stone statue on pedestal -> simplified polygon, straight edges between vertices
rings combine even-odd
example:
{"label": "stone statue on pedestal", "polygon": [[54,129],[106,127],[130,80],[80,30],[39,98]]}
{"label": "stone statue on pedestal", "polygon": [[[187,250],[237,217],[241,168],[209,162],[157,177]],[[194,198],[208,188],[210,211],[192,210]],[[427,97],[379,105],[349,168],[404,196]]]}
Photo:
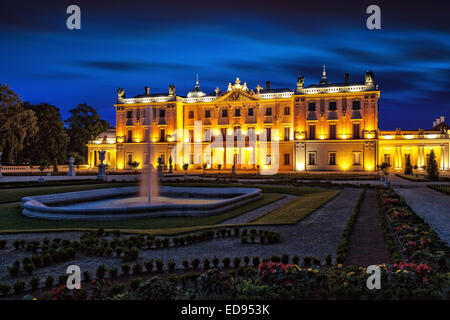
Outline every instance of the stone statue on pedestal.
{"label": "stone statue on pedestal", "polygon": [[99,156],[99,159],[101,162],[98,166],[98,172],[97,179],[100,180],[106,180],[106,164],[102,163],[105,159],[105,157],[106,151],[100,151],[98,152]]}
{"label": "stone statue on pedestal", "polygon": [[2,176],[2,169],[1,160],[2,152],[0,152],[0,179]]}
{"label": "stone statue on pedestal", "polygon": [[74,159],[75,158],[71,157],[69,159],[69,167],[68,176],[76,176],[76,174],[74,170],[73,163],[74,165]]}
{"label": "stone statue on pedestal", "polygon": [[163,161],[162,157],[159,157],[158,160],[158,164],[157,169],[158,173],[158,177],[162,177],[163,165]]}
{"label": "stone statue on pedestal", "polygon": [[172,158],[170,155],[169,160],[169,173],[172,173],[173,166],[172,163]]}

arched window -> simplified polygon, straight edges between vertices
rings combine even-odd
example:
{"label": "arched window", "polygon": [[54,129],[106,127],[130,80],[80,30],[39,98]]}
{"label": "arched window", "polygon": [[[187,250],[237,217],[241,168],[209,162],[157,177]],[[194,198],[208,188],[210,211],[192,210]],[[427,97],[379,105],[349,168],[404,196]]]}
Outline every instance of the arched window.
{"label": "arched window", "polygon": [[315,102],[310,102],[308,105],[308,111],[316,111],[316,107]]}

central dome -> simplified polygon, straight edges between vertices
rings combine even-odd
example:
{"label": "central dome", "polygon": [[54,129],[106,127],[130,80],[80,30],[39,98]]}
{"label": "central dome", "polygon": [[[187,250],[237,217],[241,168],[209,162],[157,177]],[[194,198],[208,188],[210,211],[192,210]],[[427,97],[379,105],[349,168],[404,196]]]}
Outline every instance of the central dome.
{"label": "central dome", "polygon": [[195,97],[201,97],[206,96],[206,93],[205,93],[200,89],[198,76],[197,74],[196,84],[193,90],[189,92],[187,96],[188,98]]}

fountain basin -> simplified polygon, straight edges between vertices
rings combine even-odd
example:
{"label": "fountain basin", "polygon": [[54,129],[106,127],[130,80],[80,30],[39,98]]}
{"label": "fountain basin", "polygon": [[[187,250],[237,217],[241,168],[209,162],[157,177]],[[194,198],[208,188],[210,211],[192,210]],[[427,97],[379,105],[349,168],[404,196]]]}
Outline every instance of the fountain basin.
{"label": "fountain basin", "polygon": [[[163,200],[158,203],[146,203],[138,201],[139,187],[108,188],[108,189],[93,190],[26,197],[22,198],[23,215],[34,218],[39,218],[53,220],[106,220],[140,218],[175,217],[187,216],[192,217],[198,217],[218,214],[238,207],[261,198],[261,190],[254,188],[204,188],[170,187],[164,186],[159,188]],[[133,198],[130,203],[126,198]],[[192,199],[197,201],[188,201]]]}

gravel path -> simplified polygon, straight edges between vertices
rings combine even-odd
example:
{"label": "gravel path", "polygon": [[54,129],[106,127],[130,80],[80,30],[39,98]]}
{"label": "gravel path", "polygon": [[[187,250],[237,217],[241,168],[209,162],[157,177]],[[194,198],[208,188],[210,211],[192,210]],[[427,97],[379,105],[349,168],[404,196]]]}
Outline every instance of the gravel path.
{"label": "gravel path", "polygon": [[416,189],[402,188],[393,188],[399,195],[403,197],[411,208],[430,225],[443,241],[446,241],[450,246],[450,196],[425,187],[423,188]]}
{"label": "gravel path", "polygon": [[[273,255],[279,255],[286,253],[291,255],[308,256],[323,258],[329,253],[335,258],[336,248],[348,219],[352,214],[362,189],[346,188],[337,197],[295,225],[273,226],[266,226],[254,227],[258,229],[271,230],[279,232],[281,236],[281,243],[272,245],[248,244],[242,244],[239,238],[220,238],[184,247],[162,249],[142,250],[140,255],[139,262],[151,259],[162,259],[166,262],[171,259],[176,260],[177,268],[181,269],[183,260],[210,258],[216,256],[221,259],[227,256],[231,258],[249,256],[269,257]],[[0,282],[7,282],[12,283],[16,280],[10,278],[6,267],[12,264],[17,259],[21,259],[31,255],[23,250],[15,251],[11,244],[14,239],[22,239],[31,240],[57,237],[63,239],[78,239],[81,234],[80,232],[65,232],[61,233],[40,233],[0,235],[0,239],[9,239],[8,249],[0,250]],[[98,265],[104,264],[108,267],[116,266],[120,269],[122,261],[116,258],[81,257],[74,261],[69,261],[65,263],[36,270],[34,274],[41,276],[43,282],[48,275],[52,275],[57,279],[58,275],[64,274],[69,265],[74,264],[79,265],[82,271],[89,271],[93,276]],[[29,281],[30,277],[21,276],[24,280]]]}
{"label": "gravel path", "polygon": [[347,265],[358,265],[363,266],[376,265],[384,263],[390,264],[391,263],[389,255],[385,244],[379,216],[377,200],[376,199],[376,191],[372,189],[367,189],[360,211],[353,230],[347,256],[345,261]]}
{"label": "gravel path", "polygon": [[263,216],[272,211],[298,198],[298,196],[290,195],[285,195],[285,197],[272,203],[262,207],[257,208],[246,213],[223,222],[220,224],[236,224],[249,222],[261,216]]}

